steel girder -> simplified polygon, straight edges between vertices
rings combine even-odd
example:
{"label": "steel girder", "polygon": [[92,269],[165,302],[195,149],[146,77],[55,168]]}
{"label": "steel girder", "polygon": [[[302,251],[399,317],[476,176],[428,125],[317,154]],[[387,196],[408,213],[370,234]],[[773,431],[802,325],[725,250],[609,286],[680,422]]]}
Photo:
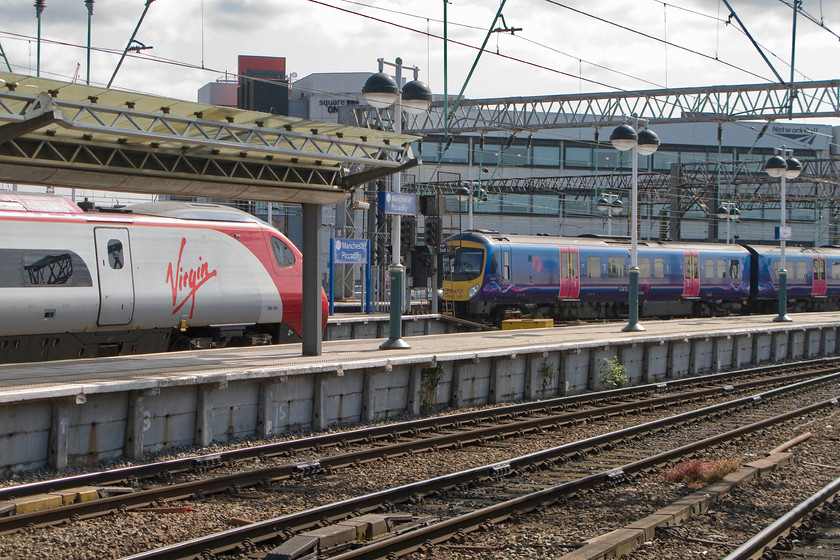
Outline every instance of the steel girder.
{"label": "steel girder", "polygon": [[121,191],[303,203],[332,204],[342,200],[359,184],[416,164],[410,157],[410,136],[291,118],[37,79],[23,76],[2,74],[0,93],[0,178],[4,181]]}
{"label": "steel girder", "polygon": [[[671,205],[675,188],[679,201],[679,210],[685,212],[696,206],[706,213],[715,214],[716,208],[708,208],[709,201],[735,201],[740,209],[780,208],[780,180],[771,178],[761,169],[754,169],[761,163],[736,163],[720,165],[710,163],[704,164],[673,165],[670,172],[638,173],[640,204]],[[483,180],[482,185],[488,194],[546,194],[571,195],[577,198],[597,198],[604,192],[629,193],[631,188],[631,174],[622,172],[596,176],[588,175],[510,178]],[[840,200],[840,161],[832,160],[803,161],[803,173],[798,178],[787,181],[786,203],[789,208],[813,208],[817,206],[836,206]],[[463,181],[441,182],[403,185],[403,191],[454,196]]]}
{"label": "steel girder", "polygon": [[[449,131],[454,134],[473,132],[532,131],[547,129],[593,127],[612,127],[625,123],[627,118],[635,114],[652,124],[690,122],[712,122],[840,117],[840,80],[787,83],[776,83],[628,91],[620,92],[462,100],[456,104],[450,100]],[[407,116],[403,130],[411,134],[439,134],[445,130],[443,101],[435,101],[428,113]],[[393,110],[387,109],[360,108],[357,113],[360,125],[387,126],[393,119]]]}

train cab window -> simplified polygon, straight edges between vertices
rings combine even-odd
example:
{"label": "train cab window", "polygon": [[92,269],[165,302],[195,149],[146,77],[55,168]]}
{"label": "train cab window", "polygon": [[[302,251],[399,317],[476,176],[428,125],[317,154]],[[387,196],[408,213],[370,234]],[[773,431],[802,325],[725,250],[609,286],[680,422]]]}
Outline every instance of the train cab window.
{"label": "train cab window", "polygon": [[653,264],[653,273],[655,278],[665,278],[665,267],[663,258],[655,258]]}
{"label": "train cab window", "polygon": [[492,255],[490,269],[490,273],[495,275],[496,273],[497,275],[498,267],[498,258],[495,252]]}
{"label": "train cab window", "polygon": [[484,252],[481,248],[459,247],[450,262],[452,278],[453,281],[466,281],[478,278],[481,274],[484,261]]}
{"label": "train cab window", "polygon": [[651,264],[649,258],[638,258],[638,266],[640,270],[640,278],[651,278]]}
{"label": "train cab window", "polygon": [[271,241],[272,248],[277,264],[282,268],[287,268],[293,266],[295,263],[295,256],[291,249],[282,241],[278,238],[272,236]]}
{"label": "train cab window", "polygon": [[107,242],[108,263],[110,267],[115,270],[122,269],[124,263],[123,246],[120,240],[112,239]]}
{"label": "train cab window", "polygon": [[587,278],[601,278],[601,258],[597,256],[587,256]]}
{"label": "train cab window", "polygon": [[704,260],[704,278],[711,279],[715,278],[715,260],[710,258]]}
{"label": "train cab window", "polygon": [[610,278],[623,278],[627,276],[626,261],[625,257],[609,257],[608,264],[608,270]]}

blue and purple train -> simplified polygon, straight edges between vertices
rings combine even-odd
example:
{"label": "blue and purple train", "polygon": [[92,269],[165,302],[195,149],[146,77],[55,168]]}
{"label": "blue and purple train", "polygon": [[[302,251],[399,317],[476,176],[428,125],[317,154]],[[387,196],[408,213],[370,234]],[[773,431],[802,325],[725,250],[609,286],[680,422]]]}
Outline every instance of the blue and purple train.
{"label": "blue and purple train", "polygon": [[[507,317],[522,316],[563,320],[586,319],[616,319],[626,317],[629,285],[630,243],[626,238],[582,237],[559,237],[539,235],[509,235],[480,230],[471,230],[448,238],[444,245],[443,301],[454,303],[454,312],[457,317],[498,324]],[[778,273],[780,266],[780,248],[776,246],[673,242],[639,241],[638,250],[640,317],[710,316],[776,312],[778,307]],[[840,247],[786,247],[786,257],[788,310],[792,312],[840,310]]]}

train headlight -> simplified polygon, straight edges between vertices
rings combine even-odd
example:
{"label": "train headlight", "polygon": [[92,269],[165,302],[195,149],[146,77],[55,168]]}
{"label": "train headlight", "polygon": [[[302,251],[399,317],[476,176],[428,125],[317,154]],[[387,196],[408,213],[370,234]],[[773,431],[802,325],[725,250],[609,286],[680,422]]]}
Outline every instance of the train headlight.
{"label": "train headlight", "polygon": [[480,284],[476,284],[472,286],[471,286],[468,291],[468,298],[472,298],[473,297],[478,293],[480,288]]}

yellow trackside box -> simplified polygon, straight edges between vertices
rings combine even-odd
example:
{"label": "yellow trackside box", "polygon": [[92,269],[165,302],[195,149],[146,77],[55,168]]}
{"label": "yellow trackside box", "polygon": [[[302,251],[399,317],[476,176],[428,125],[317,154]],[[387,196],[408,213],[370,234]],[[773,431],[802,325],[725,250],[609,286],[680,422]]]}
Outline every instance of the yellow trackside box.
{"label": "yellow trackside box", "polygon": [[502,321],[502,330],[524,329],[539,328],[552,328],[554,325],[553,319],[546,318],[544,319],[510,319]]}

